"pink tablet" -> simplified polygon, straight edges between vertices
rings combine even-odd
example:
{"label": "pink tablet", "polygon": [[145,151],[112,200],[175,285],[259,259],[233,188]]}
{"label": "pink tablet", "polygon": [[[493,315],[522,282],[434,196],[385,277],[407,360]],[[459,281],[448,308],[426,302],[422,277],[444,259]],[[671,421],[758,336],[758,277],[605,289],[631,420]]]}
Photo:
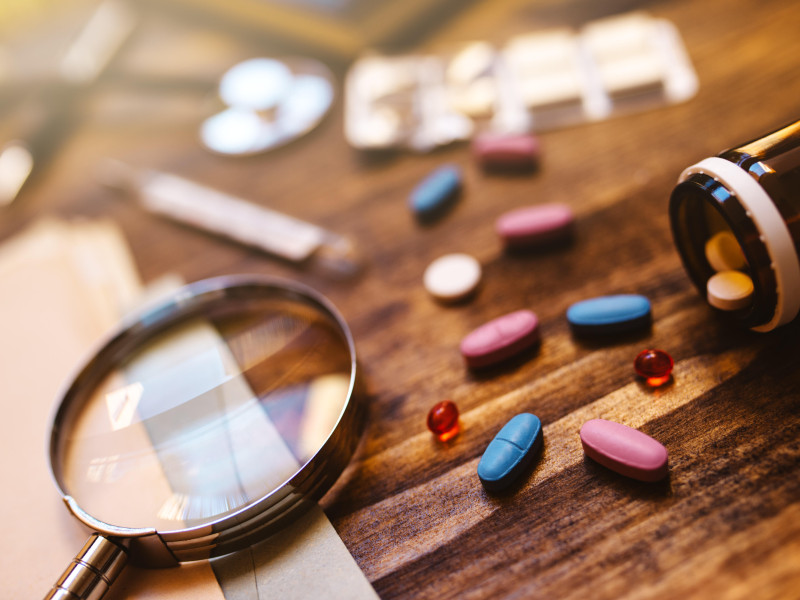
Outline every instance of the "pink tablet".
{"label": "pink tablet", "polygon": [[485,171],[511,171],[532,170],[536,168],[539,162],[541,150],[539,141],[535,136],[528,134],[519,134],[513,135],[485,132],[474,139],[472,145],[472,153]]}
{"label": "pink tablet", "polygon": [[499,317],[488,322],[474,330],[463,339],[460,345],[460,351],[470,369],[492,365],[507,359],[536,344],[539,340],[539,320],[535,313],[529,310],[519,310]]}
{"label": "pink tablet", "polygon": [[497,233],[507,246],[514,247],[528,247],[545,245],[564,241],[572,235],[574,217],[571,209],[567,205],[559,203],[550,203],[516,209],[503,214],[496,220],[495,227]]}
{"label": "pink tablet", "polygon": [[580,436],[583,448],[587,456],[604,466],[622,475],[643,481],[651,482],[660,480],[667,475],[668,455],[666,448],[659,442],[647,435],[637,430],[618,423],[601,419],[593,419],[585,423],[580,430]]}

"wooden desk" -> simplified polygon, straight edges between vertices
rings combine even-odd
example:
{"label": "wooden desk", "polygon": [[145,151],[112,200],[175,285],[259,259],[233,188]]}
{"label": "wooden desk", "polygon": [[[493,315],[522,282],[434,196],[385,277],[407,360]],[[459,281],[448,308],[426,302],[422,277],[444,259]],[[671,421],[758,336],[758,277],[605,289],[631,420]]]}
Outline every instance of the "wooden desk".
{"label": "wooden desk", "polygon": [[[201,149],[196,126],[205,108],[203,92],[142,93],[102,85],[89,94],[82,116],[54,162],[26,195],[0,217],[0,235],[6,237],[44,214],[112,217],[124,228],[145,281],[173,271],[190,280],[229,273],[254,272],[296,278],[325,293],[350,322],[370,385],[370,417],[364,441],[343,482],[323,503],[339,533],[382,598],[800,598],[800,379],[797,323],[767,336],[737,330],[714,316],[690,284],[671,241],[667,213],[668,196],[683,167],[797,118],[800,92],[800,4],[778,0],[571,3],[495,0],[471,4],[421,45],[423,51],[478,37],[501,43],[512,35],[551,25],[577,24],[611,13],[640,7],[676,23],[700,77],[700,93],[686,104],[541,135],[545,153],[541,170],[531,177],[487,177],[476,168],[465,147],[452,147],[425,156],[405,155],[366,161],[344,141],[341,100],[319,129],[283,150],[246,160],[219,158]],[[354,281],[340,281],[298,268],[153,217],[96,184],[92,173],[106,155],[180,174],[352,236],[369,262],[364,274]],[[273,51],[264,40],[231,38],[186,27],[176,45],[172,29],[151,18],[115,68],[130,73],[156,56],[159,74],[213,78],[238,59]],[[596,415],[631,423],[664,443],[670,452],[670,479],[654,486],[624,479],[583,458],[577,433],[583,421]],[[510,417],[525,410],[538,414],[545,426],[545,452],[534,471],[509,493],[490,496],[481,487],[474,468],[489,440]],[[458,351],[459,339],[479,324],[517,308],[532,308],[541,318],[543,342],[537,354],[479,375],[466,370]],[[491,224],[505,210],[546,200],[570,203],[578,217],[575,243],[564,250],[523,255],[504,254]],[[639,292],[652,299],[655,322],[647,335],[593,344],[571,338],[564,314],[571,303],[594,295]],[[472,302],[446,308],[434,302],[421,287],[422,271],[433,258],[456,250],[476,255],[486,271],[483,286]],[[436,226],[420,228],[406,209],[407,194],[416,182],[444,161],[464,166],[466,192],[454,211]],[[673,384],[651,392],[635,381],[631,361],[645,347],[664,347],[676,360]],[[462,432],[451,443],[439,444],[425,428],[428,408],[448,397],[460,407]]]}

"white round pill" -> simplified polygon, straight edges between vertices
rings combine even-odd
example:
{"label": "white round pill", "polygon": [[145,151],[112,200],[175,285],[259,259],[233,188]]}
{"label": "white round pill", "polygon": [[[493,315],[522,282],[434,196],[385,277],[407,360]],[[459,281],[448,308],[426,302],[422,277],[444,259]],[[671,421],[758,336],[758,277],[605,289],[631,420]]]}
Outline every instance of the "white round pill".
{"label": "white round pill", "polygon": [[727,270],[715,274],[707,281],[707,300],[710,305],[722,310],[731,311],[742,309],[750,305],[754,290],[753,282],[749,276],[739,271]]}
{"label": "white round pill", "polygon": [[423,279],[426,290],[437,299],[444,302],[455,302],[465,298],[475,291],[481,280],[482,270],[479,262],[472,256],[462,253],[453,253],[441,257],[435,260],[426,268]]}
{"label": "white round pill", "polygon": [[746,260],[737,239],[731,231],[720,231],[710,238],[705,245],[705,255],[709,263],[714,270],[719,272],[729,270],[738,270],[746,268]]}
{"label": "white round pill", "polygon": [[230,107],[244,108],[256,111],[264,111],[275,107],[290,90],[293,76],[292,72],[284,62],[269,58],[253,58],[240,63],[229,69],[223,76],[220,82],[219,93],[223,101]]}

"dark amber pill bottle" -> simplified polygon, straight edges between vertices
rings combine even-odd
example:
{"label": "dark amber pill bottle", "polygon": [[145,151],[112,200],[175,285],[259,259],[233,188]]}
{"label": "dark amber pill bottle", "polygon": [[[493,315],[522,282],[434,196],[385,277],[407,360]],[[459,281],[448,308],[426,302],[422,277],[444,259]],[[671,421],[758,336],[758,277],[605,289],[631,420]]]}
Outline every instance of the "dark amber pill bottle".
{"label": "dark amber pill bottle", "polygon": [[721,232],[734,235],[744,259],[738,269],[752,279],[752,295],[744,306],[728,311],[735,320],[756,331],[770,331],[793,320],[800,311],[800,161],[800,120],[759,138],[701,161],[683,171],[671,196],[670,215],[673,238],[689,276],[702,294],[707,295],[708,282],[717,272],[708,250],[709,241]]}

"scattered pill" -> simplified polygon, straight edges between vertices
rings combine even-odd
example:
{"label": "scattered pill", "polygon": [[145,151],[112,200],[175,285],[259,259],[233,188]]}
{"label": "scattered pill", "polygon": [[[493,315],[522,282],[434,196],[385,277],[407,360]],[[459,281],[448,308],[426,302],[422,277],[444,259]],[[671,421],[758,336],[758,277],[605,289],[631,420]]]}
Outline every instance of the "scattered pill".
{"label": "scattered pill", "polygon": [[409,204],[412,211],[421,221],[429,221],[440,217],[449,209],[458,197],[462,184],[462,176],[461,171],[456,165],[445,165],[432,172],[415,187],[410,196]]}
{"label": "scattered pill", "polygon": [[742,272],[729,270],[717,273],[710,278],[707,283],[707,301],[712,306],[725,311],[733,311],[745,308],[751,304],[754,288],[751,278]]}
{"label": "scattered pill", "polygon": [[423,278],[425,289],[437,299],[443,302],[456,302],[466,298],[474,292],[480,283],[482,272],[480,264],[474,257],[463,253],[453,253],[441,257],[433,261],[425,270]]}
{"label": "scattered pill", "polygon": [[667,475],[668,455],[666,448],[659,442],[642,432],[618,423],[601,419],[595,419],[585,422],[580,431],[581,442],[586,455],[600,464],[622,475],[642,481],[652,482],[662,479]]}
{"label": "scattered pill", "polygon": [[647,327],[651,325],[651,309],[650,302],[645,296],[630,294],[612,295],[594,298],[578,302],[570,306],[567,311],[567,318],[573,332],[577,335],[602,335],[628,332]]}
{"label": "scattered pill", "polygon": [[645,379],[648,385],[655,387],[662,385],[667,382],[670,378],[674,363],[672,358],[669,354],[662,350],[656,349],[646,349],[639,353],[634,360],[634,369],[637,375]]}
{"label": "scattered pill", "polygon": [[542,426],[538,417],[529,413],[521,413],[512,418],[498,433],[490,443],[481,457],[477,469],[478,476],[484,487],[489,491],[500,491],[508,487],[531,463],[540,450],[543,444]]}
{"label": "scattered pill", "polygon": [[548,245],[564,241],[571,237],[573,230],[574,216],[569,206],[559,203],[551,203],[516,209],[503,214],[496,220],[495,227],[496,232],[508,247],[519,248]]}
{"label": "scattered pill", "polygon": [[723,271],[744,269],[747,264],[741,248],[734,234],[729,231],[721,231],[710,238],[705,245],[705,255],[709,263],[714,270],[719,272]]}
{"label": "scattered pill", "polygon": [[457,406],[451,400],[445,400],[434,405],[429,412],[427,418],[427,424],[428,428],[439,440],[444,442],[450,440],[458,434],[459,430],[459,424],[458,420],[459,414]]}
{"label": "scattered pill", "polygon": [[514,135],[486,132],[479,135],[474,139],[471,147],[473,155],[482,168],[487,171],[515,171],[532,170],[538,165],[540,156],[540,144],[537,137],[529,134],[514,134]]}
{"label": "scattered pill", "polygon": [[460,345],[460,351],[468,367],[477,368],[493,365],[514,356],[540,341],[539,328],[539,320],[534,312],[527,310],[520,310],[499,317],[482,325],[464,337]]}
{"label": "scattered pill", "polygon": [[275,108],[291,88],[293,75],[288,65],[279,60],[267,58],[253,58],[237,64],[226,72],[220,80],[219,94],[224,103],[228,106],[259,111]]}

